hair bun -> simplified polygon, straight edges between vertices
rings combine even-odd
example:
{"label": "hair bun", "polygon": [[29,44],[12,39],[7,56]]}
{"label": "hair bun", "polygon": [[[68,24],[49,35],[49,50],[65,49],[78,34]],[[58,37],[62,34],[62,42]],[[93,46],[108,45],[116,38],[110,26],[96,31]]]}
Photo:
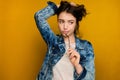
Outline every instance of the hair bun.
{"label": "hair bun", "polygon": [[80,22],[84,16],[85,17],[87,13],[85,8],[83,4],[79,5],[77,5],[75,9],[76,17],[77,17]]}

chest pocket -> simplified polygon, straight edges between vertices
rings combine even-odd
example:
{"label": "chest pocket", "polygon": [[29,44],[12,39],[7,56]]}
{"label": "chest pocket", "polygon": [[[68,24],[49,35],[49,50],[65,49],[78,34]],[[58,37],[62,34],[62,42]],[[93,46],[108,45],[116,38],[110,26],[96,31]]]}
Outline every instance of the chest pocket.
{"label": "chest pocket", "polygon": [[52,55],[50,56],[53,56],[57,54],[58,54],[59,50],[60,51],[58,46],[54,46],[56,47],[52,47],[51,52]]}
{"label": "chest pocket", "polygon": [[63,55],[65,51],[64,47],[60,45],[56,46],[51,48],[51,49],[50,62],[53,67],[59,60],[60,60]]}

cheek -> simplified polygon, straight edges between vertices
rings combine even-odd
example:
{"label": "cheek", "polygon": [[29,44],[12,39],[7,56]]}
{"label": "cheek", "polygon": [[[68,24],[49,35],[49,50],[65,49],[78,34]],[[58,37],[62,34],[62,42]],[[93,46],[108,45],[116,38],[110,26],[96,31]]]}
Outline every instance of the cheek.
{"label": "cheek", "polygon": [[62,31],[62,27],[59,23],[58,26],[58,27],[60,31]]}
{"label": "cheek", "polygon": [[71,29],[74,31],[76,27],[76,24],[75,24],[71,26]]}

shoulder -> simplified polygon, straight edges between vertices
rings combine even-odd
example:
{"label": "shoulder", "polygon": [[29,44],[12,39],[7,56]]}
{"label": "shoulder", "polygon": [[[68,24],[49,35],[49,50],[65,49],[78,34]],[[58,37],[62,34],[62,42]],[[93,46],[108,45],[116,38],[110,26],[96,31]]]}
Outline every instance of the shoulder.
{"label": "shoulder", "polygon": [[82,46],[84,48],[92,48],[92,43],[88,40],[83,39],[76,37],[76,42],[78,45],[79,43],[81,47]]}
{"label": "shoulder", "polygon": [[76,37],[76,40],[83,44],[93,45],[92,44],[89,40],[87,40]]}

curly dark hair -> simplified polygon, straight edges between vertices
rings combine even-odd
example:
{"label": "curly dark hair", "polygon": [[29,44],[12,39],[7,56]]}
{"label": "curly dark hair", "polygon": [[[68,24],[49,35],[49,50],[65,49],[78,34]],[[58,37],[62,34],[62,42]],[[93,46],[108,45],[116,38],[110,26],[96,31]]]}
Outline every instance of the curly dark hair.
{"label": "curly dark hair", "polygon": [[85,17],[87,13],[85,8],[83,4],[79,5],[78,4],[74,5],[73,6],[70,2],[66,1],[62,1],[61,0],[60,5],[56,13],[58,17],[60,13],[66,11],[68,13],[72,14],[76,19],[76,25],[77,23],[74,33],[76,34],[79,27],[79,21],[81,21],[83,17]]}

